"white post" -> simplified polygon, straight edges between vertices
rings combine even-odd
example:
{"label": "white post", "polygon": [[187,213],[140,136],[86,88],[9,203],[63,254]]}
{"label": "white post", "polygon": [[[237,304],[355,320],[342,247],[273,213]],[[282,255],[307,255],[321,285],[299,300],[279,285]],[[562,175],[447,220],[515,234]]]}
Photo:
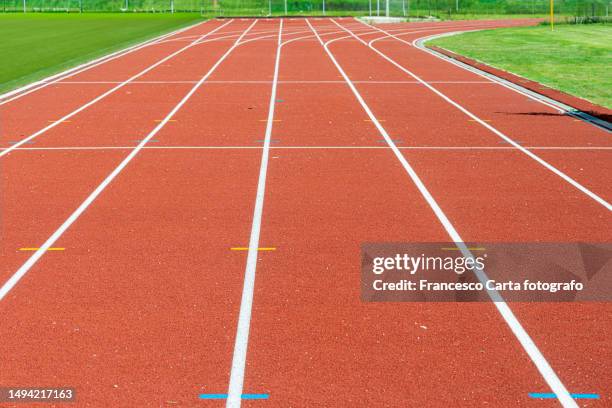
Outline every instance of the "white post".
{"label": "white post", "polygon": [[23,12],[26,13],[26,0],[23,0]]}
{"label": "white post", "polygon": [[174,0],[171,0],[171,13],[174,14]]}
{"label": "white post", "polygon": [[129,0],[125,0],[125,9],[126,11],[129,10]]}
{"label": "white post", "polygon": [[326,13],[325,0],[322,0],[322,8],[323,14],[325,17]]}
{"label": "white post", "polygon": [[380,16],[380,0],[377,0],[377,11],[376,15],[379,16]]}
{"label": "white post", "polygon": [[369,0],[369,16],[372,17],[372,0]]}
{"label": "white post", "polygon": [[273,15],[272,14],[272,0],[269,0],[269,16]]}
{"label": "white post", "polygon": [[406,3],[405,1],[407,0],[402,0],[402,8],[403,16],[406,17]]}
{"label": "white post", "polygon": [[389,17],[389,6],[390,0],[386,0],[386,17]]}
{"label": "white post", "polygon": [[287,15],[288,11],[287,4],[287,0],[284,1],[285,15]]}

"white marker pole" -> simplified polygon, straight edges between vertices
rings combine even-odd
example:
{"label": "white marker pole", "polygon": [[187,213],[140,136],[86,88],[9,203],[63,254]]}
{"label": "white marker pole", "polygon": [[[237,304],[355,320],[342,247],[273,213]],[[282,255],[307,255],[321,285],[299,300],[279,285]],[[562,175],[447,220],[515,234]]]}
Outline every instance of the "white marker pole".
{"label": "white marker pole", "polygon": [[386,17],[389,17],[390,7],[390,0],[386,0]]}
{"label": "white marker pole", "polygon": [[26,13],[26,0],[23,0],[23,12]]}
{"label": "white marker pole", "polygon": [[326,15],[325,0],[322,0],[322,11],[324,16]]}

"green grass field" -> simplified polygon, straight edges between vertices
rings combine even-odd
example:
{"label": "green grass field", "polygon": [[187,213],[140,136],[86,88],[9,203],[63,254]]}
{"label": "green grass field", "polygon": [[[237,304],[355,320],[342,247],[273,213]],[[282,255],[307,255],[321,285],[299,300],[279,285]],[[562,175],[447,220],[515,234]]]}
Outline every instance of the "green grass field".
{"label": "green grass field", "polygon": [[438,39],[428,43],[436,45],[491,65],[539,82],[562,91],[584,98],[612,109],[612,26],[604,24],[576,25],[557,24],[554,31],[547,26],[500,29],[469,33]]}
{"label": "green grass field", "polygon": [[0,53],[2,60],[0,67],[0,92],[4,92],[22,85],[42,78],[113,51],[195,22],[201,17],[195,14],[39,14],[30,13],[26,14],[0,14]]}

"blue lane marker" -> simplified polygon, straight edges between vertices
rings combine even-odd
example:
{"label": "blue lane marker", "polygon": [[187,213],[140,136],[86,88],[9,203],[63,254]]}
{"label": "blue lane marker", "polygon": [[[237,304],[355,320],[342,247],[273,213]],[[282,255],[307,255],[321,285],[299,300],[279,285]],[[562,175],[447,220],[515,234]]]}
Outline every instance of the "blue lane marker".
{"label": "blue lane marker", "polygon": [[[589,393],[571,393],[570,396],[575,399],[598,399],[600,398],[599,394]],[[556,394],[552,393],[529,393],[530,398],[551,399],[555,399],[557,398]]]}
{"label": "blue lane marker", "polygon": [[267,399],[269,398],[269,394],[242,394],[241,397],[243,399]]}
{"label": "blue lane marker", "polygon": [[[205,393],[199,395],[199,398],[209,400],[226,399],[228,398],[228,394],[213,394]],[[256,400],[264,399],[268,399],[269,398],[269,394],[241,394],[241,399]]]}
{"label": "blue lane marker", "polygon": [[228,398],[228,394],[200,394],[199,397],[201,399],[226,399]]}

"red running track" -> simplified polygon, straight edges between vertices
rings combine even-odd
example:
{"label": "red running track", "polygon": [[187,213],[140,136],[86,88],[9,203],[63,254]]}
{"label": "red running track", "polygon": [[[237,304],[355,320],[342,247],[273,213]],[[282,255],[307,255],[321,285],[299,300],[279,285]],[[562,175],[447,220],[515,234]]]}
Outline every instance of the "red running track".
{"label": "red running track", "polygon": [[[609,134],[585,122],[576,122],[546,106],[408,45],[413,39],[449,31],[532,23],[527,21],[429,23],[384,27],[386,34],[350,19],[235,20],[211,21],[1,105],[2,125],[0,160],[2,181],[1,308],[0,384],[76,387],[79,406],[223,406],[227,402],[198,400],[199,393],[230,393],[227,406],[235,406],[238,393],[269,393],[268,401],[243,401],[244,406],[549,406],[554,401],[529,399],[528,392],[549,392],[553,380],[526,351],[494,304],[364,303],[360,301],[360,243],[382,241],[449,241],[449,232],[385,141],[375,121],[388,133],[461,237],[467,241],[610,241],[611,147]],[[597,405],[610,405],[611,309],[608,303],[511,304],[512,311],[566,391],[600,393]],[[533,157],[502,140],[499,133],[521,144]],[[252,243],[275,251],[235,251]],[[121,87],[83,109],[79,109],[122,83]],[[23,246],[64,250],[19,251]],[[68,115],[70,119],[46,129],[50,122]],[[8,143],[31,138],[17,147]]]}

